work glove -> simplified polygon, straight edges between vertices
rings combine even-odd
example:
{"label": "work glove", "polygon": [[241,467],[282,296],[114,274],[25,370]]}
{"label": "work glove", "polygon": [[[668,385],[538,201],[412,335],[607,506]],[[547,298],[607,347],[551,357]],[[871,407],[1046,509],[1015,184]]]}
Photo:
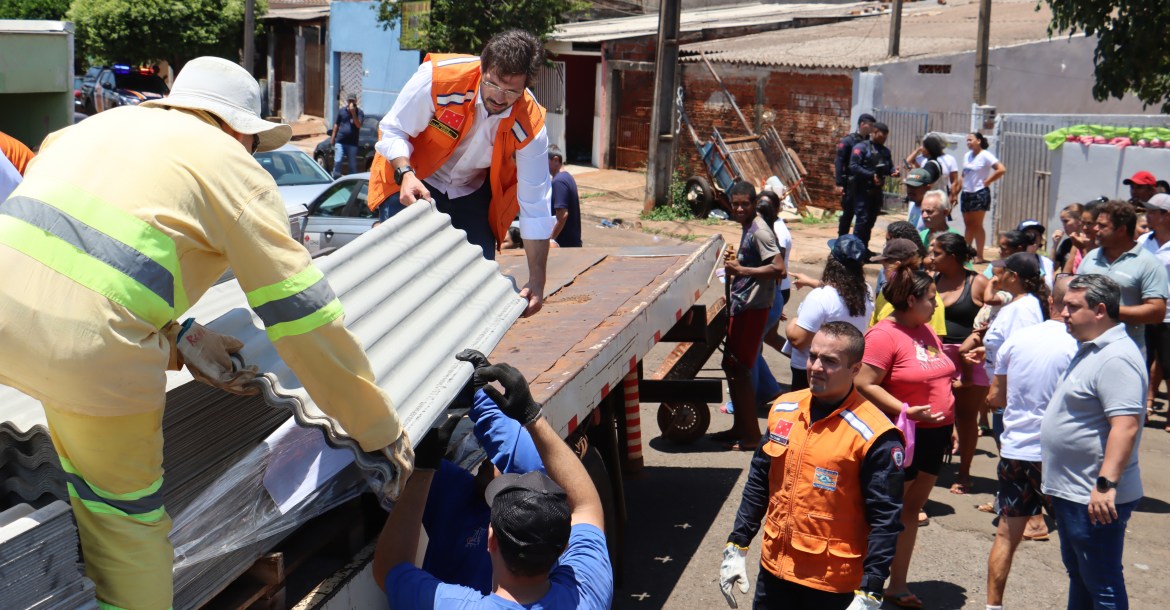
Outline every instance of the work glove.
{"label": "work glove", "polygon": [[237,338],[212,331],[197,323],[192,319],[188,319],[179,329],[175,341],[180,359],[194,378],[203,383],[235,394],[248,396],[257,394],[259,390],[249,385],[259,372],[255,365],[245,366],[238,353],[243,347],[243,343]]}
{"label": "work glove", "polygon": [[414,469],[415,453],[413,446],[406,431],[403,430],[399,439],[379,451],[382,457],[389,461],[395,468],[397,475],[394,479],[384,482],[380,490],[376,490],[383,508],[389,510],[399,497]]}
{"label": "work glove", "polygon": [[738,608],[738,603],[733,594],[733,586],[737,584],[740,592],[746,594],[750,588],[746,567],[747,547],[741,547],[732,542],[728,542],[723,552],[723,558],[720,568],[720,588],[727,602],[731,608]]}
{"label": "work glove", "polygon": [[879,610],[882,605],[882,600],[874,594],[860,590],[856,590],[852,601],[846,610]]}
{"label": "work glove", "polygon": [[[491,365],[487,358],[482,352],[472,349],[464,349],[455,356],[457,360],[468,362],[472,364],[476,372],[481,369]],[[482,389],[487,382],[483,380],[477,375],[473,374],[471,382],[474,392]]]}
{"label": "work glove", "polygon": [[449,416],[439,427],[432,429],[428,433],[414,450],[415,454],[414,465],[417,470],[434,470],[438,468],[442,459],[446,456],[452,434],[455,428],[461,420],[462,416]]}
{"label": "work glove", "polygon": [[[526,426],[542,416],[541,406],[533,400],[526,380],[520,371],[508,364],[502,363],[480,367],[476,370],[473,377],[484,384],[482,389],[486,395],[496,403],[504,414]],[[497,380],[505,390],[502,395],[495,387],[486,384]]]}

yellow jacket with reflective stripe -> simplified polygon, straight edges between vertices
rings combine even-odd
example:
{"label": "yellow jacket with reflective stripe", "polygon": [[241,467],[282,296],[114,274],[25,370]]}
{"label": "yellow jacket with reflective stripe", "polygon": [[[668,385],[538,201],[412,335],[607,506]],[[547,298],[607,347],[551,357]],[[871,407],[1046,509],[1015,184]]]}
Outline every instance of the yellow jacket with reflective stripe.
{"label": "yellow jacket with reflective stripe", "polygon": [[[264,321],[279,353],[321,408],[337,418],[368,449],[378,449],[399,437],[400,426],[389,399],[375,384],[369,363],[357,340],[343,328],[341,307],[302,246],[290,237],[287,213],[274,181],[236,140],[223,133],[207,115],[193,111],[129,107],[110,110],[50,135],[26,171],[24,181],[0,209],[0,269],[5,269],[5,286],[0,299],[0,382],[84,414],[116,416],[162,408],[170,346],[157,330],[163,317],[180,318],[231,265],[252,306]],[[173,308],[169,310],[158,286],[149,289],[100,260],[76,257],[76,248],[68,243],[79,226],[104,247],[134,246],[144,256],[128,273],[142,277],[143,269],[166,270],[173,279]]]}

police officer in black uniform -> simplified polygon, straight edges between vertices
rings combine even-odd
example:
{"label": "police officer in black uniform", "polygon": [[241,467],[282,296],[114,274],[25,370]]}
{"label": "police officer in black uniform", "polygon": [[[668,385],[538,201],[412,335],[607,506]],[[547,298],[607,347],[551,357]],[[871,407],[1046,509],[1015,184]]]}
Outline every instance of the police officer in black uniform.
{"label": "police officer in black uniform", "polygon": [[836,191],[841,197],[841,204],[842,214],[839,221],[838,236],[849,234],[855,213],[853,206],[854,197],[851,191],[850,166],[850,156],[855,145],[868,139],[876,120],[874,116],[868,113],[864,113],[859,116],[857,131],[847,135],[838,142],[835,159],[835,169]]}
{"label": "police officer in black uniform", "polygon": [[856,217],[854,233],[868,248],[872,227],[881,208],[883,195],[882,186],[887,177],[899,175],[898,169],[894,166],[890,150],[884,144],[890,131],[886,124],[878,122],[874,124],[870,138],[855,145],[852,150],[849,165],[851,178],[853,182],[853,207]]}

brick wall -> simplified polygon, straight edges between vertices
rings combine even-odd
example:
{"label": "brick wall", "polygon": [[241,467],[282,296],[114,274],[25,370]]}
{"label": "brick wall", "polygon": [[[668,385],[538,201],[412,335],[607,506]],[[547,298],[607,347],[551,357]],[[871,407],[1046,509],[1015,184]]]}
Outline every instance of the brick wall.
{"label": "brick wall", "polygon": [[[839,207],[838,197],[833,194],[832,165],[837,141],[847,133],[852,99],[852,76],[848,71],[805,71],[796,69],[738,66],[716,63],[715,67],[746,118],[757,132],[773,126],[787,147],[796,151],[809,173],[804,183],[815,206],[833,209]],[[726,138],[746,134],[746,130],[709,71],[703,63],[685,63],[682,72],[686,111],[700,139],[705,141],[716,128]],[[619,116],[648,121],[652,91],[622,90]],[[693,174],[706,174],[693,142],[684,126],[676,150],[676,158],[682,167],[680,177],[684,179]],[[622,51],[633,54],[636,49],[629,47]]]}

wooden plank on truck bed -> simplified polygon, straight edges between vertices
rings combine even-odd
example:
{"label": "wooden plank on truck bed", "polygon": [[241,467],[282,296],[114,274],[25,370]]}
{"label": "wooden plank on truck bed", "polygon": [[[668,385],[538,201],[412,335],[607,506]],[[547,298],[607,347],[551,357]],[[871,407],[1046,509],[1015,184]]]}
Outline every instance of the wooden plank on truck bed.
{"label": "wooden plank on truck bed", "polygon": [[[562,436],[570,434],[612,388],[619,388],[620,381],[706,290],[723,246],[722,237],[714,236],[703,243],[688,246],[690,252],[676,248],[665,248],[661,256],[652,255],[653,248],[640,249],[638,255],[614,252],[582,272],[548,300],[539,314],[518,320],[489,357],[494,362],[508,362],[522,371],[529,380],[534,398],[544,405],[545,415]],[[556,268],[561,249],[550,250],[549,268]]]}

